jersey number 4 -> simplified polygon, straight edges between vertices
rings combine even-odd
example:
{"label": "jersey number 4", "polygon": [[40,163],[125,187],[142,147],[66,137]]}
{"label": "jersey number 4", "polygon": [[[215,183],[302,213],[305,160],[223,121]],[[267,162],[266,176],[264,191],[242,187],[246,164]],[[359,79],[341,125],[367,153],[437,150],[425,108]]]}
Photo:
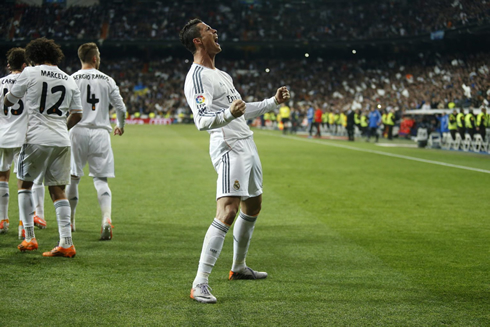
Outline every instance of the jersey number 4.
{"label": "jersey number 4", "polygon": [[95,111],[96,109],[96,104],[99,103],[99,98],[98,100],[95,96],[95,92],[94,94],[91,94],[91,90],[90,85],[87,85],[87,103],[91,104],[92,106],[92,110]]}
{"label": "jersey number 4", "polygon": [[[19,108],[13,108],[12,106],[11,112],[13,116],[21,115],[24,109],[24,105],[22,100],[19,100],[18,102]],[[7,117],[9,109],[8,107],[4,105],[4,113]],[[3,91],[3,96],[6,97],[4,96],[8,93],[8,89],[4,88]]]}

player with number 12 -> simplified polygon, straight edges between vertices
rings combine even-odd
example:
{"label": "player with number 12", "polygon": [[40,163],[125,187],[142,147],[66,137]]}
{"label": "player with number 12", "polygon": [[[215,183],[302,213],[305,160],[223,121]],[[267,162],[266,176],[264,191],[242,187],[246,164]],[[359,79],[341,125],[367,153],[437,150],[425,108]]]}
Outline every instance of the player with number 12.
{"label": "player with number 12", "polygon": [[32,196],[32,186],[34,181],[44,182],[48,188],[55,207],[60,237],[59,244],[48,252],[44,252],[42,256],[51,257],[55,256],[70,257],[75,256],[76,252],[72,239],[70,224],[70,205],[65,194],[65,186],[70,183],[70,161],[71,149],[68,131],[82,119],[82,108],[79,89],[73,78],[61,70],[57,66],[64,57],[62,50],[54,41],[43,38],[39,38],[30,42],[26,47],[25,55],[26,59],[32,66],[24,69],[9,92],[5,97],[5,105],[10,107],[17,103],[25,94],[25,107],[28,111],[28,123],[25,141],[20,152],[17,169],[19,213],[25,228],[25,239],[18,247],[21,252],[37,250],[38,244],[34,232],[34,226]]}

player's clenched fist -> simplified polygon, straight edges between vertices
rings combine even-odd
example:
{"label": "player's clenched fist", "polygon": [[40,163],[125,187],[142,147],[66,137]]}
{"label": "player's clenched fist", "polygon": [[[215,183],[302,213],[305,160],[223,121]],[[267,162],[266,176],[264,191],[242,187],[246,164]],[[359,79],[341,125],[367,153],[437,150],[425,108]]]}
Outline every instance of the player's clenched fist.
{"label": "player's clenched fist", "polygon": [[114,130],[114,135],[118,135],[120,136],[124,134],[124,128],[120,128],[116,126]]}
{"label": "player's clenched fist", "polygon": [[275,98],[278,104],[284,103],[290,99],[290,96],[289,91],[286,86],[281,86],[277,91],[275,95]]}
{"label": "player's clenched fist", "polygon": [[246,105],[244,101],[242,100],[237,100],[233,101],[230,107],[230,111],[232,115],[236,118],[237,118],[243,115],[245,112]]}

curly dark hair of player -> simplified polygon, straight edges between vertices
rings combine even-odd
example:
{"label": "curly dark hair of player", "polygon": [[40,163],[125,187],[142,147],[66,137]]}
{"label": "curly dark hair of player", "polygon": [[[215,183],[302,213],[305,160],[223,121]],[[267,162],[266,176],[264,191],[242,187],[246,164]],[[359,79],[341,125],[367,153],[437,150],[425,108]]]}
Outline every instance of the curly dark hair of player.
{"label": "curly dark hair of player", "polygon": [[21,71],[22,69],[23,64],[26,63],[25,54],[25,49],[18,47],[9,50],[6,55],[9,68],[12,71]]}
{"label": "curly dark hair of player", "polygon": [[191,20],[182,28],[182,29],[179,34],[180,40],[185,47],[193,54],[195,54],[196,50],[196,48],[193,42],[194,37],[195,38],[200,38],[201,36],[199,28],[196,26],[200,23],[202,23],[202,20],[196,18]]}
{"label": "curly dark hair of player", "polygon": [[82,63],[90,63],[92,59],[97,53],[98,48],[96,44],[92,42],[90,43],[86,43],[81,45],[78,49],[78,56]]}
{"label": "curly dark hair of player", "polygon": [[29,43],[26,47],[26,51],[25,55],[28,62],[33,65],[48,64],[54,65],[58,65],[64,57],[63,53],[60,46],[55,43],[54,40],[42,37],[34,40]]}

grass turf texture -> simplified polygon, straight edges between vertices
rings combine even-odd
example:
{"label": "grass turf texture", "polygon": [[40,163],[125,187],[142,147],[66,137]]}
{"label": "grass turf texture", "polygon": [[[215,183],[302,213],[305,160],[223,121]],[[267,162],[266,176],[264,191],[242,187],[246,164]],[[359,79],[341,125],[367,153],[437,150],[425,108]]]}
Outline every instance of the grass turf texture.
{"label": "grass turf texture", "polygon": [[265,326],[386,326],[481,326],[490,324],[489,249],[489,174],[389,157],[337,147],[346,146],[397,154],[490,170],[490,156],[438,150],[376,147],[373,143],[303,139],[299,137],[281,137],[279,132],[256,131],[255,136],[264,171],[264,202],[247,259],[250,267],[269,272],[269,278],[259,281],[227,281],[232,255],[232,235],[227,236],[223,250],[210,279],[210,284],[219,303],[205,306],[189,299],[190,286],[195,274],[204,235],[215,214],[216,176],[208,155],[209,135],[190,126],[127,126],[124,137],[113,137],[117,178],[112,179],[114,237],[112,241],[100,242],[100,213],[92,179],[86,176],[80,183],[80,198],[74,242],[78,252],[74,259],[43,258],[42,253],[57,245],[58,237],[54,209],[48,197],[45,204],[48,229],[35,231],[40,247],[38,251],[23,254],[17,250],[16,223],[18,216],[15,176],[11,178],[10,233],[0,236],[1,298],[0,325],[78,326],[103,325],[131,326],[170,325],[210,326],[218,325]]}

